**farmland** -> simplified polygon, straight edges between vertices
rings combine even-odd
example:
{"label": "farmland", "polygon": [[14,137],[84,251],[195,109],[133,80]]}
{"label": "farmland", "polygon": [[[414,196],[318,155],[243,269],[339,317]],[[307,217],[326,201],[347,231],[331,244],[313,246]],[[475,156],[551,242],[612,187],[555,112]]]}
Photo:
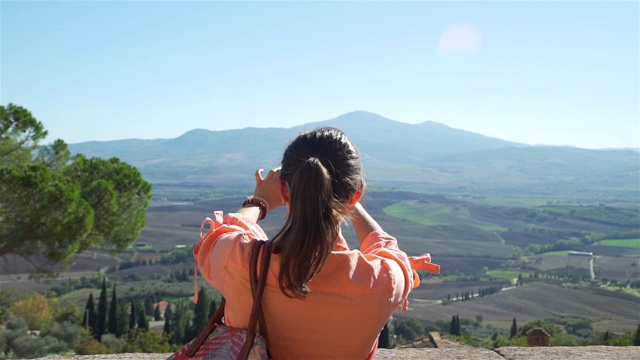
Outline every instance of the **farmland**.
{"label": "farmland", "polygon": [[[425,275],[422,286],[411,293],[409,311],[397,318],[413,317],[427,324],[447,320],[457,313],[464,318],[472,318],[482,315],[484,323],[499,328],[508,328],[515,316],[521,323],[537,319],[550,319],[560,322],[578,318],[588,319],[596,330],[622,332],[632,329],[638,324],[640,311],[640,294],[636,286],[640,283],[640,251],[639,226],[632,223],[633,211],[599,205],[575,205],[588,200],[571,200],[565,209],[561,204],[567,200],[499,198],[474,198],[467,196],[449,196],[397,191],[370,191],[364,204],[385,230],[397,238],[401,246],[410,256],[430,252],[434,262],[443,267],[440,276]],[[194,269],[191,261],[163,266],[157,261],[180,245],[189,250],[198,240],[201,221],[215,210],[234,212],[242,202],[244,196],[228,196],[199,202],[175,201],[154,201],[147,210],[147,224],[137,245],[115,257],[100,253],[82,254],[73,268],[51,284],[25,281],[26,275],[5,275],[4,279],[18,289],[50,289],[71,278],[90,277],[96,273],[126,262],[137,261],[143,265],[107,272],[109,278],[118,281],[120,298],[138,298],[152,295],[172,299],[192,296],[193,282],[168,283],[162,279],[172,272]],[[269,236],[274,235],[285,219],[285,210],[279,207],[261,224]],[[80,289],[61,296],[60,301],[81,306],[91,290]],[[569,256],[571,250],[593,252],[595,279],[591,279],[590,269],[592,257]],[[351,226],[344,226],[343,233],[352,248],[358,246]],[[503,290],[487,296],[477,297],[481,289],[497,289]],[[466,293],[476,294],[467,300],[448,302],[447,299],[460,298]],[[523,279],[523,286],[513,286],[519,277]],[[616,214],[624,217],[616,223]]]}

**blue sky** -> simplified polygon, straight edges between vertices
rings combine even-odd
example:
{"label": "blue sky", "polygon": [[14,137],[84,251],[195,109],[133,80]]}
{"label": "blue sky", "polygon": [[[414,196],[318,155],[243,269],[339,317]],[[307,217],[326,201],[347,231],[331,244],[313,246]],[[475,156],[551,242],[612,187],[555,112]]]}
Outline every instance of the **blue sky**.
{"label": "blue sky", "polygon": [[217,130],[248,127],[290,127],[309,122],[330,119],[351,111],[364,110],[410,124],[429,120],[494,137],[530,144],[569,145],[587,148],[640,147],[639,2],[504,2],[247,2],[89,1],[61,2],[1,1],[0,103],[14,103],[27,108],[49,129],[49,141],[60,137],[69,143],[130,138],[174,138],[194,128]]}

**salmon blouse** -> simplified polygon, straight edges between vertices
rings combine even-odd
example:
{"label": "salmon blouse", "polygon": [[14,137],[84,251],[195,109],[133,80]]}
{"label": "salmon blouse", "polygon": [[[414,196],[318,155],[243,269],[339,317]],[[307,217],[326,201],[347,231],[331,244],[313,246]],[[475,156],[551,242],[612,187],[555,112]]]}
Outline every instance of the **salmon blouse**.
{"label": "salmon blouse", "polygon": [[[408,303],[407,298],[410,291],[419,285],[419,278],[413,269],[439,272],[439,266],[431,263],[428,253],[417,257],[410,257],[398,248],[397,240],[384,232],[370,232],[361,245],[361,250],[350,250],[343,236],[339,235],[335,246],[322,269],[308,284],[311,291],[305,299],[290,298],[284,295],[279,288],[278,278],[280,266],[280,254],[272,254],[268,277],[262,302],[269,336],[269,350],[273,359],[371,359],[375,353],[379,333],[395,310],[406,311]],[[215,211],[213,219],[207,218],[203,224],[203,228],[208,225],[209,229],[194,249],[196,264],[204,279],[226,299],[224,320],[226,325],[238,328],[247,328],[252,304],[249,271],[252,242],[266,240],[267,236],[259,225],[236,213],[227,214],[224,218],[221,211]]]}

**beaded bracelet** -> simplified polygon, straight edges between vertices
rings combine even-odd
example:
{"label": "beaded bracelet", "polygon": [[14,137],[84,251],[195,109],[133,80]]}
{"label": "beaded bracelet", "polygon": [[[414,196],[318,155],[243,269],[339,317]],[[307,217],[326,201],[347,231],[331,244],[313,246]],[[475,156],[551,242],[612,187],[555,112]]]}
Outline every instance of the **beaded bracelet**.
{"label": "beaded bracelet", "polygon": [[253,205],[259,207],[260,211],[260,215],[258,219],[259,220],[261,220],[265,218],[269,210],[269,208],[268,204],[266,200],[260,197],[254,196],[249,196],[243,203],[243,207],[246,207],[248,205]]}

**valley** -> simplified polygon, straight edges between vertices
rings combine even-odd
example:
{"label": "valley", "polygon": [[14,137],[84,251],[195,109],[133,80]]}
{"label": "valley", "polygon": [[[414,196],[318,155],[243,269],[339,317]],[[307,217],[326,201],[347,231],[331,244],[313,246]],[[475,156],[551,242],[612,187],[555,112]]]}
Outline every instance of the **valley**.
{"label": "valley", "polygon": [[[411,256],[431,252],[433,262],[443,266],[439,276],[423,274],[422,285],[410,294],[410,311],[396,315],[398,319],[415,318],[427,325],[445,321],[456,315],[466,318],[482,317],[484,326],[507,329],[514,317],[522,322],[543,319],[561,322],[573,319],[587,319],[597,330],[621,333],[637,326],[640,312],[640,232],[636,209],[596,205],[580,205],[576,202],[566,203],[565,199],[538,201],[501,198],[498,202],[482,198],[478,201],[470,197],[438,195],[398,191],[369,191],[364,204],[387,232],[397,237],[402,249]],[[73,279],[89,278],[104,275],[119,284],[121,298],[153,296],[157,299],[193,296],[192,276],[185,282],[166,283],[165,277],[174,272],[193,270],[192,258],[187,256],[181,261],[164,264],[160,261],[171,252],[188,253],[198,240],[200,224],[214,210],[234,212],[243,201],[243,196],[227,196],[212,200],[193,202],[177,199],[153,202],[147,210],[147,225],[138,241],[127,252],[114,256],[99,253],[83,254],[69,272],[62,273],[58,280],[37,283],[26,280],[27,275],[9,275],[3,272],[3,286],[9,284],[17,289],[36,290],[52,289]],[[269,236],[274,235],[285,219],[285,211],[281,208],[276,210],[261,224]],[[88,288],[61,295],[60,301],[82,305],[89,293]],[[351,248],[358,248],[352,228],[347,224],[342,231]],[[571,256],[570,251],[592,252],[593,256]],[[481,291],[498,289],[489,295],[479,296]],[[591,260],[594,264],[595,279],[591,277]]]}

